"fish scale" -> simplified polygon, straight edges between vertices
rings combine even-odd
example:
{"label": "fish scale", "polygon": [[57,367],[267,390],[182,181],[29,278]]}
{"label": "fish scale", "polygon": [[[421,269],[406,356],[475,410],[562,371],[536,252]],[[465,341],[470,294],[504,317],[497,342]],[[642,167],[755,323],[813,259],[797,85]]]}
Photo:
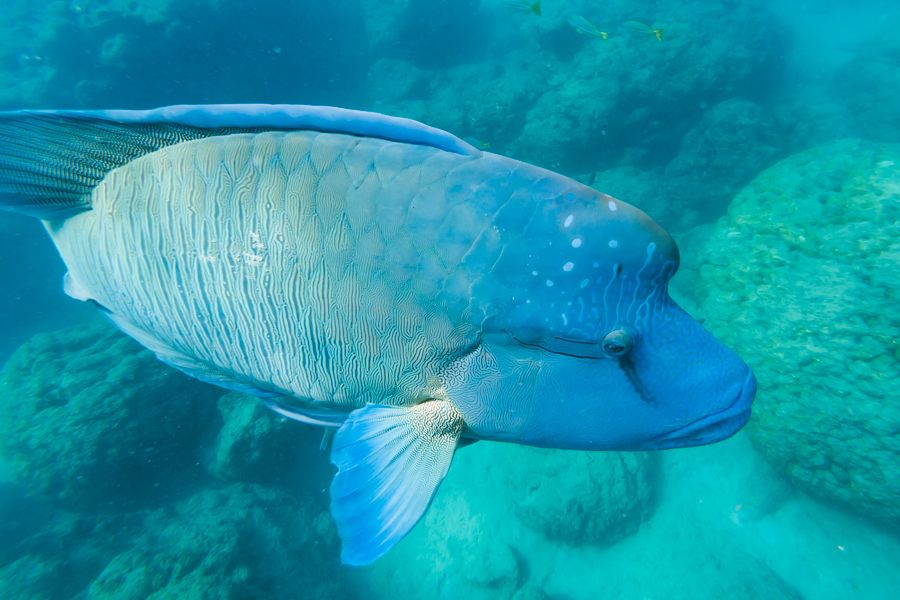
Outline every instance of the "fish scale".
{"label": "fish scale", "polygon": [[[53,236],[68,264],[93,264],[91,271],[71,270],[74,278],[120,320],[124,320],[208,367],[262,388],[321,404],[333,404],[336,391],[346,386],[357,394],[341,393],[342,401],[361,407],[365,399],[391,391],[379,401],[409,402],[427,378],[436,375],[454,344],[465,347],[473,338],[434,339],[435,332],[452,332],[463,315],[418,309],[441,301],[419,293],[411,283],[419,255],[410,239],[416,230],[406,232],[394,225],[405,212],[412,195],[386,194],[383,188],[368,187],[369,197],[346,193],[354,177],[342,157],[346,148],[368,146],[370,165],[377,162],[378,181],[417,180],[416,165],[400,159],[394,143],[330,134],[300,132],[249,134],[199,140],[164,149],[121,167],[93,191],[93,211],[70,218]],[[370,375],[343,360],[348,339],[377,341],[360,334],[371,327],[359,299],[370,294],[384,310],[372,311],[381,344],[384,381],[370,381]],[[382,254],[393,268],[362,271],[328,259],[337,247],[362,242],[352,236],[371,236],[380,243],[370,247],[372,261]],[[342,200],[379,206],[375,229],[355,231],[345,219]],[[300,182],[316,178],[315,192],[299,197],[284,192],[291,177]],[[191,322],[223,322],[231,335],[201,336]],[[447,275],[447,267],[434,259],[425,261],[430,287]],[[298,261],[290,265],[283,260],[288,245],[274,241],[276,231],[289,232]],[[299,325],[295,314],[279,312],[276,299],[291,297],[290,307],[307,309]],[[141,254],[139,262],[123,261],[122,249],[157,247],[158,252]],[[340,278],[349,278],[360,290],[357,294],[334,293]],[[217,282],[218,294],[206,294],[199,280]],[[478,227],[456,232],[469,245]],[[116,291],[125,287],[137,303],[127,304]],[[275,340],[284,359],[271,364],[265,358],[276,354]],[[160,256],[173,256],[177,269],[163,263]],[[285,365],[307,371],[299,376],[285,371]],[[357,168],[367,167],[357,156],[351,163]],[[273,285],[259,285],[264,272]],[[470,225],[474,215],[467,213],[464,221]],[[211,304],[209,298],[230,299]],[[435,241],[427,232],[420,239]],[[440,255],[432,245],[430,256]],[[452,324],[431,326],[432,321]]]}

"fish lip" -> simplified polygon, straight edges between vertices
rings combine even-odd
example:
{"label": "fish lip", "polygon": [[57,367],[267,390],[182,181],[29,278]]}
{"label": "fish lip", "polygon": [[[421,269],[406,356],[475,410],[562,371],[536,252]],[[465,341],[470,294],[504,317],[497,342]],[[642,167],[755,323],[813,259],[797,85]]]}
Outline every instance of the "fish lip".
{"label": "fish lip", "polygon": [[[756,380],[753,372],[749,369],[738,393],[729,405],[723,409],[700,417],[657,438],[664,442],[671,442],[673,447],[677,447],[708,444],[726,439],[739,431],[748,421],[751,413],[750,406],[756,393]],[[704,438],[711,432],[716,434],[711,438]],[[737,406],[743,406],[740,410],[734,411]]]}

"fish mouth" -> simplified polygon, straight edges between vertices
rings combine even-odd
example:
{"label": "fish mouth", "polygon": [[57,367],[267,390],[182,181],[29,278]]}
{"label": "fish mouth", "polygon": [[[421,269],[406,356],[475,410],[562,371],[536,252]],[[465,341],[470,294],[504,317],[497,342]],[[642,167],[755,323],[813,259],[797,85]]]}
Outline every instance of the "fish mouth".
{"label": "fish mouth", "polygon": [[670,431],[651,443],[653,449],[662,449],[706,445],[724,440],[736,434],[749,420],[751,413],[750,407],[756,393],[757,385],[755,377],[750,369],[744,380],[740,389],[732,401],[726,408],[701,417],[687,424]]}

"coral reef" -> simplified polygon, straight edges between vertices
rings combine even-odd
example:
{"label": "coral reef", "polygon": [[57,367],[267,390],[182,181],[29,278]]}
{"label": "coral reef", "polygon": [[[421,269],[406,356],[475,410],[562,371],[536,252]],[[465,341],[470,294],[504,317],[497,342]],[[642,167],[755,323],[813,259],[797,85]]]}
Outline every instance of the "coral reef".
{"label": "coral reef", "polygon": [[[596,544],[611,544],[636,531],[641,521],[650,514],[652,506],[654,473],[652,455],[641,453],[571,452],[501,446],[494,450],[495,461],[505,467],[497,473],[498,479],[516,513],[523,523],[547,536],[573,545]],[[532,475],[536,472],[542,474],[538,479]]]}
{"label": "coral reef", "polygon": [[852,510],[896,525],[900,519],[900,473],[898,469],[900,415],[893,390],[900,367],[896,341],[900,332],[900,297],[900,146],[847,140],[819,146],[787,158],[758,176],[737,197],[708,240],[700,267],[699,303],[707,324],[749,362],[758,375],[760,390],[749,430],[757,447],[782,474],[813,495],[839,502]]}
{"label": "coral reef", "polygon": [[382,589],[390,583],[391,592],[402,598],[438,594],[477,598],[548,597],[534,571],[540,570],[541,553],[559,543],[575,553],[591,547],[605,548],[636,532],[640,523],[651,515],[655,499],[656,461],[651,454],[596,453],[546,450],[508,444],[487,442],[459,450],[450,473],[421,524],[390,553],[364,573],[370,589]]}
{"label": "coral reef", "polygon": [[[13,476],[31,491],[77,513],[53,512],[8,483],[1,487],[5,500],[0,506],[1,528],[17,539],[0,546],[0,597],[35,598],[74,597],[89,587],[91,598],[217,597],[342,598],[352,593],[348,586],[324,575],[337,565],[337,540],[327,510],[327,461],[316,451],[321,433],[273,415],[254,398],[230,393],[218,399],[219,419],[215,418],[219,389],[194,381],[167,367],[105,322],[35,336],[12,355],[0,374],[0,446]],[[219,488],[203,477],[202,456],[210,473],[222,479],[279,483],[290,489],[308,490],[299,495],[244,482]],[[319,468],[299,469],[300,452],[323,463]],[[6,520],[25,510],[31,519]]]}
{"label": "coral reef", "polygon": [[681,231],[700,222],[709,222],[722,215],[735,194],[758,173],[775,161],[785,144],[781,137],[782,128],[760,105],[741,98],[731,98],[706,110],[694,128],[687,132],[681,140],[679,152],[666,168],[663,195],[666,205],[655,215],[666,225]]}
{"label": "coral reef", "polygon": [[238,393],[230,393],[222,396],[217,403],[222,423],[212,447],[207,465],[210,472],[219,479],[252,482],[271,482],[292,478],[299,467],[299,458],[305,449],[311,460],[318,458],[310,443],[322,435],[317,429],[302,426],[278,416],[262,405],[258,399]]}
{"label": "coral reef", "polygon": [[9,559],[0,553],[0,598],[35,599],[81,598],[95,576],[102,571],[111,553],[119,552],[140,532],[141,515],[79,515],[57,512],[48,518],[39,532],[25,535],[17,540],[17,554]]}
{"label": "coral reef", "polygon": [[[569,63],[554,64],[541,88],[545,91],[529,110],[523,130],[513,146],[519,156],[546,166],[575,172],[610,168],[624,164],[659,164],[671,155],[704,104],[709,105],[752,89],[776,54],[781,36],[776,23],[765,11],[746,3],[728,5],[705,2],[665,2],[648,11],[629,3],[604,3],[602,26],[610,28],[608,41],[585,37]],[[666,36],[660,41],[633,23],[639,18],[666,28]],[[673,70],[672,64],[691,64],[694,68]],[[694,15],[690,25],[681,17],[686,11]],[[556,27],[572,29],[563,20]],[[594,18],[588,4],[585,15]]]}
{"label": "coral reef", "polygon": [[216,389],[190,379],[158,362],[156,358],[107,324],[79,326],[34,337],[13,354],[0,373],[0,450],[12,464],[13,476],[32,491],[64,506],[92,511],[125,508],[159,500],[172,487],[184,488],[181,479],[195,470],[199,445],[215,407]]}
{"label": "coral reef", "polygon": [[148,515],[140,535],[129,549],[112,558],[90,587],[90,597],[95,599],[228,598],[347,598],[351,592],[339,578],[326,575],[335,568],[333,560],[337,554],[336,537],[325,506],[316,506],[310,499],[299,499],[283,492],[247,484],[237,484],[221,489],[206,489],[172,507],[159,510]]}

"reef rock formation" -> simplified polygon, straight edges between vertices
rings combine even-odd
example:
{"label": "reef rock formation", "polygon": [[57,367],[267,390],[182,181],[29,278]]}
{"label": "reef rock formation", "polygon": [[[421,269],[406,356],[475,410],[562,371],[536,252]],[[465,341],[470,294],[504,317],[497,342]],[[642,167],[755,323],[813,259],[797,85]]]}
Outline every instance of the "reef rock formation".
{"label": "reef rock formation", "polygon": [[845,140],[816,147],[787,158],[758,176],[738,195],[707,241],[699,271],[699,304],[708,326],[744,357],[758,375],[759,392],[749,430],[756,446],[782,474],[813,495],[840,503],[860,513],[895,524],[900,523],[900,408],[896,401],[897,376],[900,371],[900,268],[900,146]]}
{"label": "reef rock formation", "polygon": [[591,544],[609,545],[636,531],[640,523],[651,512],[653,497],[652,489],[655,462],[649,453],[578,452],[499,446],[495,455],[507,455],[503,464],[508,467],[498,473],[516,513],[523,523],[548,537],[574,545]]}
{"label": "reef rock formation", "polygon": [[337,599],[349,597],[349,591],[340,577],[328,577],[328,570],[337,568],[337,538],[325,507],[318,507],[308,500],[300,500],[286,493],[253,485],[237,484],[221,489],[207,489],[173,507],[151,513],[145,521],[142,535],[135,539],[131,548],[115,556],[90,586],[91,599],[234,598],[280,598]]}
{"label": "reef rock formation", "polygon": [[[657,162],[677,148],[678,141],[705,106],[710,105],[756,88],[755,82],[777,54],[781,37],[776,21],[764,10],[745,3],[657,2],[652,10],[636,8],[633,2],[608,2],[600,13],[593,2],[568,9],[578,11],[609,36],[606,40],[591,36],[578,36],[564,18],[558,22],[556,39],[564,39],[562,34],[573,34],[576,45],[571,57],[543,73],[543,95],[530,107],[522,132],[514,147],[516,154],[539,164],[568,171],[615,167],[624,164],[638,165]],[[694,68],[673,70],[672,64],[691,64]],[[687,13],[693,14],[690,27],[682,17]],[[552,53],[542,57],[542,64],[551,63]]]}
{"label": "reef rock formation", "polygon": [[212,446],[207,463],[209,471],[219,479],[252,482],[273,482],[293,477],[298,469],[298,460],[306,449],[306,462],[318,461],[326,462],[326,456],[320,456],[311,446],[318,444],[322,434],[318,429],[291,422],[268,409],[257,398],[237,393],[230,393],[222,396],[218,402],[218,408],[222,421],[222,425]]}
{"label": "reef rock formation", "polygon": [[198,448],[215,408],[216,388],[194,381],[168,367],[113,328],[106,324],[79,326],[33,337],[14,353],[0,372],[0,451],[12,464],[13,476],[32,491],[64,507],[94,512],[140,506],[157,500],[172,486],[184,487],[180,477],[190,473],[198,461]]}
{"label": "reef rock formation", "polygon": [[695,127],[682,138],[679,152],[666,168],[665,175],[664,206],[661,211],[662,220],[678,229],[701,222],[709,222],[721,216],[736,193],[757,174],[772,163],[780,154],[779,148],[784,146],[778,123],[760,105],[741,98],[733,98],[715,105],[705,112]]}

